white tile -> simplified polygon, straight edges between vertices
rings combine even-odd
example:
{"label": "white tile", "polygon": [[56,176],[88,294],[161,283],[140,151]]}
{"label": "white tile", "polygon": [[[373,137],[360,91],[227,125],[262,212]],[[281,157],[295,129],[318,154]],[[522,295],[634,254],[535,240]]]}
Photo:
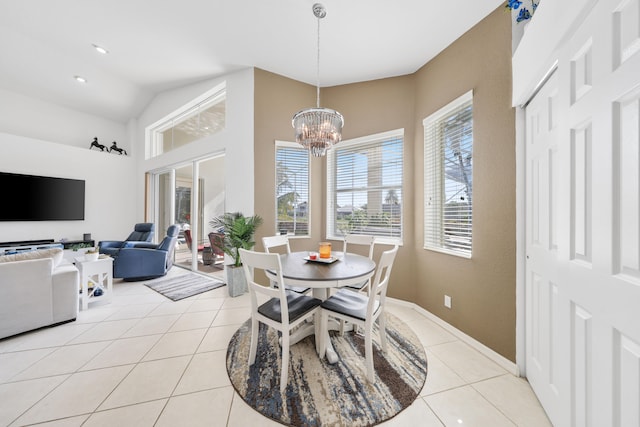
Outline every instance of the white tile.
{"label": "white tile", "polygon": [[146,317],[138,321],[138,323],[122,335],[123,338],[158,334],[162,334],[168,331],[171,327],[179,318],[179,314],[175,314],[171,315]]}
{"label": "white tile", "polygon": [[390,427],[421,426],[419,427],[442,427],[444,426],[422,398],[418,398],[414,403],[391,419],[380,424],[381,426]]}
{"label": "white tile", "polygon": [[217,313],[217,311],[199,311],[201,312],[183,313],[180,317],[170,328],[170,332],[181,331],[193,329],[197,329],[208,328],[211,324]]}
{"label": "white tile", "polygon": [[226,350],[196,354],[191,361],[173,394],[182,394],[216,388],[227,386],[231,385],[226,368]]}
{"label": "white tile", "polygon": [[74,322],[54,327],[38,330],[7,340],[10,345],[7,351],[19,351],[42,348],[57,347],[64,345],[79,335],[90,329],[93,326],[89,324],[77,324]]}
{"label": "white tile", "polygon": [[459,341],[429,347],[429,350],[468,383],[474,382],[494,377],[505,374],[505,370],[489,359],[465,343]]}
{"label": "white tile", "polygon": [[427,360],[427,377],[423,388],[420,395],[423,396],[466,385],[466,382],[431,352],[427,350],[426,352]]}
{"label": "white tile", "polygon": [[167,399],[162,399],[149,402],[102,411],[93,413],[82,427],[107,427],[118,426],[122,427],[127,426],[143,427],[147,426],[152,427],[155,423],[166,404]]}
{"label": "white tile", "polygon": [[503,427],[512,427],[516,425],[514,424],[470,386],[465,386],[459,388],[428,396],[424,398],[438,418],[447,426],[480,426]]}
{"label": "white tile", "polygon": [[219,311],[211,326],[215,327],[219,326],[241,324],[250,318],[251,314],[251,310],[243,308],[236,308],[234,309],[223,309]]}
{"label": "white tile", "polygon": [[79,311],[76,319],[76,323],[97,323],[103,321],[120,309],[119,307],[108,304],[110,305],[99,306],[93,305],[87,310],[83,310]]}
{"label": "white tile", "polygon": [[0,385],[0,425],[5,426],[9,424],[56,387],[69,377],[67,374],[61,376],[51,377],[5,384]]}
{"label": "white tile", "polygon": [[65,418],[48,422],[42,423],[37,424],[37,427],[81,427],[85,421],[90,416],[87,414],[78,416]]}
{"label": "white tile", "polygon": [[94,324],[93,323],[91,328],[82,334],[70,341],[69,344],[86,343],[91,342],[113,340],[122,336],[139,322],[139,319],[127,319],[125,320],[105,321]]}
{"label": "white tile", "polygon": [[[228,288],[225,286],[224,286],[217,288],[197,295],[195,299],[203,299],[214,298],[225,299],[228,295]],[[224,282],[226,280],[223,278],[218,278],[216,279],[221,280]]]}
{"label": "white tile", "polygon": [[182,300],[175,302],[171,301],[162,303],[147,315],[150,316],[158,316],[178,314],[182,314],[192,305],[193,301],[191,300]]}
{"label": "white tile", "polygon": [[242,295],[232,298],[230,297],[225,299],[222,308],[226,309],[235,308],[244,308],[251,309],[251,301],[249,292]]}
{"label": "white tile", "polygon": [[111,409],[117,407],[124,406],[169,397],[180,379],[190,359],[190,356],[185,356],[142,363],[138,364],[125,379],[109,396],[100,407],[99,410]]}
{"label": "white tile", "polygon": [[[134,295],[129,297],[122,297],[120,302],[122,306],[119,310],[107,318],[107,320],[116,320],[138,318],[144,317],[149,313],[158,307],[160,303],[165,301],[161,301],[145,304],[139,295]],[[126,298],[136,302],[129,304],[122,304],[122,299]],[[114,303],[116,302],[116,298],[114,296]]]}
{"label": "white tile", "polygon": [[206,299],[197,299],[193,301],[191,305],[187,310],[187,312],[210,311],[217,311],[222,307],[224,300],[217,298],[208,298]]}
{"label": "white tile", "polygon": [[30,424],[84,414],[94,411],[98,406],[114,389],[131,370],[132,365],[76,373],[72,375],[59,386],[25,413],[17,422],[18,425]]}
{"label": "white tile", "polygon": [[21,372],[52,352],[56,350],[56,348],[46,348],[48,349],[27,350],[29,351],[16,352],[0,354],[0,383],[5,382]]}
{"label": "white tile", "polygon": [[544,411],[540,405],[528,382],[524,379],[516,377],[510,374],[507,374],[502,376],[476,383],[472,385],[477,391],[520,427],[543,427],[551,425]]}
{"label": "white tile", "polygon": [[209,328],[197,351],[200,352],[205,352],[219,350],[226,350],[232,337],[242,324],[235,324],[237,325],[232,325],[213,327]]}
{"label": "white tile", "polygon": [[210,390],[178,396],[171,397],[157,423],[156,427],[170,427],[183,425],[184,426],[196,427],[225,426],[234,391],[232,387],[226,387],[224,388]]}
{"label": "white tile", "polygon": [[81,370],[88,370],[130,364],[138,363],[144,356],[157,342],[161,337],[161,335],[148,335],[148,336],[120,339],[113,342],[100,353],[81,368]]}
{"label": "white tile", "polygon": [[30,379],[75,372],[110,344],[108,342],[97,342],[84,344],[70,345],[59,348],[13,378],[19,380]]}
{"label": "white tile", "polygon": [[153,360],[177,356],[188,355],[195,353],[205,334],[208,329],[193,330],[169,333],[165,334],[154,346],[143,359],[145,361]]}
{"label": "white tile", "polygon": [[428,319],[416,320],[414,319],[408,323],[408,326],[412,328],[421,342],[426,347],[428,347],[458,340],[456,337],[434,322]]}
{"label": "white tile", "polygon": [[244,427],[248,426],[255,427],[277,427],[282,425],[262,415],[251,407],[236,393],[234,393],[227,427]]}

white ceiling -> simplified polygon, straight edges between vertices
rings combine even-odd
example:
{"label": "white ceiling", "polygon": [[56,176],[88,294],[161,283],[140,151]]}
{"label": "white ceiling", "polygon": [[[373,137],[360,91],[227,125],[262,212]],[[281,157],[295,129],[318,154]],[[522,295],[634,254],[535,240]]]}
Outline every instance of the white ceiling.
{"label": "white ceiling", "polygon": [[[314,85],[316,81],[316,19],[312,12],[313,0],[18,0],[4,1],[0,9],[0,88],[124,123],[139,114],[156,93],[247,67],[256,67]],[[501,4],[504,0],[479,0],[458,2],[449,0],[323,0],[328,16],[321,20],[320,86],[332,86],[408,74],[415,71]],[[98,54],[91,46],[95,43],[111,51],[108,55]],[[73,75],[81,75],[89,81],[84,86],[74,81]]]}

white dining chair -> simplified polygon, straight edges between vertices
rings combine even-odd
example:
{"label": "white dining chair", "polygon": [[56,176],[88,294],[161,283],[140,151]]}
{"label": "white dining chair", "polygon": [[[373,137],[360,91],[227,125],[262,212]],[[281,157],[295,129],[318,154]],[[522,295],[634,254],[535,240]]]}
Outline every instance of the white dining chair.
{"label": "white dining chair", "polygon": [[[251,305],[251,340],[249,358],[249,367],[255,363],[258,342],[259,328],[260,322],[281,332],[281,364],[280,392],[284,391],[288,381],[290,332],[299,325],[312,317],[319,309],[322,300],[286,290],[283,286],[282,268],[279,255],[239,249],[241,259],[244,269],[250,293]],[[256,272],[266,270],[274,273],[278,287],[263,286],[255,281]],[[270,299],[258,306],[258,295],[265,296]],[[321,348],[319,334],[316,330],[316,347]]]}
{"label": "white dining chair", "polygon": [[[291,253],[288,236],[286,235],[276,235],[274,236],[267,236],[262,238],[264,248],[266,253],[272,253],[272,249],[278,248],[282,251],[283,247],[286,251],[286,255]],[[285,284],[287,290],[290,290],[301,294],[305,294],[309,293],[311,289],[307,287],[291,286]]]}
{"label": "white dining chair", "polygon": [[[369,259],[373,259],[374,248],[375,244],[375,236],[369,235],[348,234],[344,236],[343,247],[343,253],[347,254],[349,246],[363,246],[368,247],[368,255]],[[366,290],[369,280],[364,281],[356,284],[345,286],[345,288],[351,289],[362,292]]]}
{"label": "white dining chair", "polygon": [[397,244],[393,249],[383,252],[380,258],[368,295],[343,289],[333,295],[322,303],[321,317],[320,321],[322,330],[320,343],[321,347],[320,356],[323,357],[327,349],[328,325],[329,317],[347,321],[364,328],[365,344],[365,359],[367,378],[371,383],[375,382],[372,345],[373,326],[377,319],[380,343],[383,351],[387,349],[385,318],[384,312],[388,285],[393,263],[398,251]]}

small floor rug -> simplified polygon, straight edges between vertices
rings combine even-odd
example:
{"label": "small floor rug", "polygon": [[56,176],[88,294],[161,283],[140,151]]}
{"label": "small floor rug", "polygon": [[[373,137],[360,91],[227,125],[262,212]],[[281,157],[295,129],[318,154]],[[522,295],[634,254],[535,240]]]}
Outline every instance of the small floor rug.
{"label": "small floor rug", "polygon": [[364,337],[347,331],[342,338],[335,332],[331,332],[331,340],[340,360],[332,365],[317,356],[313,335],[291,346],[288,384],[284,392],[280,392],[280,378],[281,352],[278,342],[278,332],[260,323],[260,328],[256,361],[252,367],[247,366],[251,335],[250,320],[244,323],[232,338],[228,347],[226,360],[228,375],[235,389],[245,402],[265,416],[285,425],[301,426],[372,426],[392,418],[415,401],[425,382],[427,373],[427,364],[425,352],[421,343],[409,327],[393,315],[387,314],[387,353],[383,353],[377,343],[377,330],[374,336],[374,364],[376,372],[376,383],[371,385],[367,380],[364,359]]}
{"label": "small floor rug", "polygon": [[214,289],[226,285],[222,281],[194,273],[189,273],[179,276],[164,279],[144,284],[148,287],[170,299],[176,301]]}

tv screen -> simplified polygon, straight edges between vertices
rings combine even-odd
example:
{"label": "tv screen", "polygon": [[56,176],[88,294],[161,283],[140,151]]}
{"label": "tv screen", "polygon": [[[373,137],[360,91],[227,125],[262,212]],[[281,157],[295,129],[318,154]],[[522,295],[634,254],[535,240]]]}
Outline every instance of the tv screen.
{"label": "tv screen", "polygon": [[0,172],[0,190],[6,195],[0,209],[0,221],[47,221],[70,220],[84,220],[85,204],[85,181],[81,180],[51,177],[17,174]]}

